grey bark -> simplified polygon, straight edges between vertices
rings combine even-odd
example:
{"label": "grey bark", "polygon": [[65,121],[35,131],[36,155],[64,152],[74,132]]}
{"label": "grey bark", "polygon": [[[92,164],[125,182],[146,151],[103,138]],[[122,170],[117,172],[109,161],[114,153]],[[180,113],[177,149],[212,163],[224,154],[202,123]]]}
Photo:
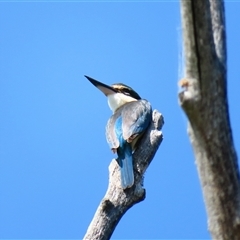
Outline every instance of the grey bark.
{"label": "grey bark", "polygon": [[134,184],[132,187],[125,190],[122,189],[120,179],[119,168],[117,163],[114,158],[109,167],[109,185],[107,191],[98,208],[92,220],[84,237],[85,240],[106,240],[110,238],[116,226],[125,212],[135,204],[139,202],[144,200],[145,196],[145,190],[143,187],[143,176],[147,168],[151,162],[158,148],[162,141],[163,137],[162,133],[160,130],[164,124],[162,115],[158,111],[154,110],[152,116],[152,122],[143,136],[136,151],[135,151],[133,155],[134,167],[134,173],[135,179]]}
{"label": "grey bark", "polygon": [[193,147],[198,172],[202,187],[208,218],[208,227],[213,239],[240,240],[240,219],[239,204],[240,196],[239,173],[236,153],[234,147],[228,109],[227,92],[226,42],[224,5],[222,0],[181,0],[181,13],[184,45],[185,67],[185,78],[180,83],[184,90],[179,95],[179,101],[181,106],[189,119],[188,131],[190,140]]}

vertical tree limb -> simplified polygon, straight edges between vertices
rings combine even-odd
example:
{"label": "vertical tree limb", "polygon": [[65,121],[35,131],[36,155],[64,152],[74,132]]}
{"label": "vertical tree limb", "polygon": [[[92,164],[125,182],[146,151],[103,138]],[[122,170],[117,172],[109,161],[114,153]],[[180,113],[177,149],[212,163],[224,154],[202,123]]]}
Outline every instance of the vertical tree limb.
{"label": "vertical tree limb", "polygon": [[237,156],[234,147],[231,128],[229,119],[226,82],[226,45],[224,11],[223,0],[181,0],[181,14],[183,31],[185,64],[185,77],[180,83],[184,90],[179,94],[179,101],[189,120],[188,132],[193,148],[200,180],[202,186],[205,203],[208,216],[208,225],[213,239],[225,239],[227,240],[240,239],[240,225],[239,204],[240,196],[239,173],[237,161]]}
{"label": "vertical tree limb", "polygon": [[135,178],[134,185],[130,188],[123,190],[121,186],[119,167],[115,159],[111,163],[109,167],[109,185],[106,193],[100,204],[84,237],[85,240],[106,240],[110,238],[114,230],[124,213],[135,204],[145,199],[145,190],[143,187],[143,176],[147,168],[151,162],[163,138],[162,132],[160,130],[163,125],[163,118],[161,114],[154,109],[152,116],[152,120],[151,124],[148,128],[139,144],[139,145],[133,156],[134,166],[134,174]]}

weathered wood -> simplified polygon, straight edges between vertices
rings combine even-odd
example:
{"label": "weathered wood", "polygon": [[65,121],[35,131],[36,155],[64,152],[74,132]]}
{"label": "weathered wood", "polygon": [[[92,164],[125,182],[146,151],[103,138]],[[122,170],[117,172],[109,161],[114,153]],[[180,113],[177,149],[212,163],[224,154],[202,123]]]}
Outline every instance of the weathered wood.
{"label": "weathered wood", "polygon": [[137,203],[144,200],[145,196],[145,190],[143,187],[143,175],[151,162],[163,138],[162,132],[160,130],[164,124],[162,115],[158,111],[154,110],[152,116],[152,120],[151,124],[144,135],[138,147],[133,156],[134,166],[134,171],[135,181],[133,187],[123,190],[121,186],[120,177],[119,166],[114,158],[109,167],[109,185],[107,191],[98,208],[95,214],[91,223],[88,228],[87,232],[84,237],[85,240],[106,240],[110,238],[116,226],[121,218],[127,210]]}
{"label": "weathered wood", "polygon": [[179,95],[179,101],[189,120],[188,132],[193,148],[204,197],[208,218],[208,225],[213,239],[240,240],[240,208],[239,204],[240,196],[239,173],[237,161],[237,156],[234,147],[231,128],[229,118],[226,83],[226,45],[224,11],[224,6],[222,0],[203,0],[199,1],[193,0],[181,0],[181,12],[184,44],[185,66],[185,78],[180,83],[184,90]]}

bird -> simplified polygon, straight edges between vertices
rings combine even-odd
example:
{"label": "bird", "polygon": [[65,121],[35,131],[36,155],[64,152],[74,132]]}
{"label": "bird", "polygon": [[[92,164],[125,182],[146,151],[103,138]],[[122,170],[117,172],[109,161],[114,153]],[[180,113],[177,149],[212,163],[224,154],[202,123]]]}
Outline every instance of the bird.
{"label": "bird", "polygon": [[117,153],[118,158],[116,159],[120,168],[121,185],[124,190],[133,186],[134,182],[133,157],[133,153],[137,147],[138,141],[144,133],[148,127],[151,121],[152,112],[152,108],[150,102],[140,97],[139,94],[130,87],[122,83],[116,83],[111,85],[107,85],[92,78],[88,76],[84,75],[86,78],[106,96],[108,100],[108,104],[113,113],[109,119],[106,126],[106,138],[109,145],[113,153]]}

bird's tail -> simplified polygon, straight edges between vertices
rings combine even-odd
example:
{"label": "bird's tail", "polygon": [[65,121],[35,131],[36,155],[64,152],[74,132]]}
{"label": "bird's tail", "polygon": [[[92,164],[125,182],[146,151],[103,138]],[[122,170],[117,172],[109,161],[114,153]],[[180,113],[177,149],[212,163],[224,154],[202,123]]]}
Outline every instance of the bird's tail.
{"label": "bird's tail", "polygon": [[117,160],[120,167],[121,183],[123,189],[130,188],[134,183],[133,163],[132,156],[132,149],[130,144],[129,143],[125,143],[123,147],[119,147],[118,150],[118,160]]}

